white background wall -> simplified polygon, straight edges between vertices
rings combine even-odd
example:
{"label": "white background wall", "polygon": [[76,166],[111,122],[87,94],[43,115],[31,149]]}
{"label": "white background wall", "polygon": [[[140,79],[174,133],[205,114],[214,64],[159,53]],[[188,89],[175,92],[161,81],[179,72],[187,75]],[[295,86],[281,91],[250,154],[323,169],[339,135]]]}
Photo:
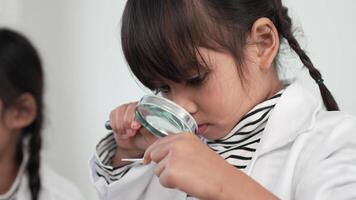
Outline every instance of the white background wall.
{"label": "white background wall", "polygon": [[[0,0],[0,26],[8,26],[24,32],[37,46],[43,58],[46,75],[46,111],[47,119],[44,133],[46,137],[45,152],[44,157],[57,171],[77,184],[88,200],[97,199],[94,191],[90,184],[87,162],[97,142],[106,132],[103,126],[111,109],[125,102],[136,100],[144,93],[137,85],[129,74],[120,47],[119,24],[125,0],[108,0],[104,1],[92,0]],[[352,0],[289,0],[285,2],[289,5],[298,27],[303,27],[304,33],[298,35],[315,64],[323,73],[328,87],[334,94],[342,109],[356,115],[356,96],[354,86],[356,82],[354,77],[356,72],[356,43],[354,39],[356,32],[355,22],[356,18],[356,1]],[[288,67],[291,71],[296,71],[301,65],[296,59],[286,55]],[[305,75],[301,75],[310,87],[315,89],[314,84]]]}

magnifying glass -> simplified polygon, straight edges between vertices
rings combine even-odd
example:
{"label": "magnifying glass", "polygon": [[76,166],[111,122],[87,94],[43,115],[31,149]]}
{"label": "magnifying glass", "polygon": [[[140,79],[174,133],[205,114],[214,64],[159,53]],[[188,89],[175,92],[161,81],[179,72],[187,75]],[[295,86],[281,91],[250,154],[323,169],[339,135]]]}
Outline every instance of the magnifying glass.
{"label": "magnifying glass", "polygon": [[[152,95],[146,95],[141,98],[135,110],[135,116],[139,123],[145,128],[153,134],[158,137],[164,137],[171,134],[175,134],[183,132],[190,132],[196,134],[198,127],[196,122],[192,116],[183,108],[177,104],[170,100],[163,97]],[[111,130],[110,123],[108,120],[105,125],[107,129]]]}

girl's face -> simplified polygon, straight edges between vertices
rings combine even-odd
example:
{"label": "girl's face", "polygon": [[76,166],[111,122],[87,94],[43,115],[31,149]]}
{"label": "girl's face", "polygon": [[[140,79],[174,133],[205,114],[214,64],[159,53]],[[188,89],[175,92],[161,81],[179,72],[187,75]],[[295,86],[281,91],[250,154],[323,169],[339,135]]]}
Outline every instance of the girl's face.
{"label": "girl's face", "polygon": [[210,72],[207,73],[203,81],[198,85],[192,85],[174,82],[164,79],[161,85],[161,90],[163,96],[172,100],[187,110],[194,117],[197,122],[199,127],[198,134],[210,140],[214,140],[219,139],[227,135],[234,126],[238,123],[241,118],[257,104],[265,100],[277,92],[281,87],[280,81],[278,80],[278,76],[274,68],[267,69],[260,69],[258,62],[251,62],[256,60],[254,57],[257,49],[251,46],[246,48],[246,55],[245,64],[243,67],[245,80],[240,78],[234,59],[230,54],[204,49],[200,49],[201,55],[210,68]]}

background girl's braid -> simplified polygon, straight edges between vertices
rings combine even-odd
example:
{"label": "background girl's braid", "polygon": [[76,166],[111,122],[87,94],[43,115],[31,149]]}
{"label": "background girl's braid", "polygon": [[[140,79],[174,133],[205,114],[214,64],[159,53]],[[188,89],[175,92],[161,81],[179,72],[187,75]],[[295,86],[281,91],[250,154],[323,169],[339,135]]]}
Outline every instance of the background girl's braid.
{"label": "background girl's braid", "polygon": [[[32,135],[29,141],[28,148],[25,149],[29,151],[29,157],[27,165],[26,164],[27,173],[29,177],[28,182],[29,180],[29,187],[31,196],[31,200],[38,200],[41,188],[41,183],[39,171],[40,171],[40,153],[42,141],[41,143],[41,138],[37,133],[33,135]],[[26,137],[29,137],[27,135],[23,135],[17,146],[17,150],[16,159],[19,166],[23,160],[23,153],[24,141]]]}
{"label": "background girl's braid", "polygon": [[30,138],[29,145],[29,161],[27,165],[27,169],[29,178],[29,185],[32,198],[32,200],[38,200],[39,198],[39,192],[41,187],[40,174],[39,175],[40,167],[40,158],[41,138],[36,134],[35,134]]}
{"label": "background girl's braid", "polygon": [[[30,132],[29,138],[30,136],[28,148],[29,154],[29,159],[27,165],[27,170],[29,178],[29,185],[32,198],[32,200],[38,200],[39,198],[40,191],[41,187],[40,170],[40,153],[42,145],[41,128],[43,115],[42,117],[42,112],[37,112],[39,113],[37,117],[35,122],[26,130],[29,134]],[[38,104],[42,104],[42,102],[38,102]],[[38,105],[36,106],[40,106],[42,105]]]}
{"label": "background girl's braid", "polygon": [[281,0],[274,0],[277,4],[277,15],[275,21],[277,28],[280,33],[287,41],[289,45],[297,54],[304,65],[309,71],[310,76],[315,80],[319,87],[322,98],[327,110],[331,111],[334,110],[340,110],[334,98],[330,92],[325,85],[321,74],[318,69],[316,69],[310,59],[305,52],[300,46],[298,42],[294,36],[292,32],[292,21],[288,14],[288,9],[282,5]]}

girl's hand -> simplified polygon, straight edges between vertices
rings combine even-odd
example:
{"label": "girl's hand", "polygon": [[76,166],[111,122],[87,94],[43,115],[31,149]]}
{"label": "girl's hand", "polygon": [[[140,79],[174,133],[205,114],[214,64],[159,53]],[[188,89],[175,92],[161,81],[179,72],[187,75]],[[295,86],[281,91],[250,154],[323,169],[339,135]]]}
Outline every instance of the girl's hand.
{"label": "girl's hand", "polygon": [[144,155],[144,163],[147,164],[152,161],[158,164],[157,165],[155,172],[158,177],[161,184],[166,187],[171,188],[176,188],[200,199],[220,199],[220,195],[224,195],[224,188],[226,173],[225,169],[229,168],[228,172],[231,172],[231,166],[220,156],[213,151],[195,135],[190,133],[182,133],[180,134],[170,135],[158,140],[147,149]]}
{"label": "girl's hand", "polygon": [[171,188],[176,188],[190,195],[203,200],[226,200],[241,199],[272,200],[279,199],[266,189],[244,173],[229,164],[219,155],[212,150],[195,135],[190,133],[182,133],[180,134],[170,135],[160,139],[148,147],[144,155],[144,164],[152,162],[158,163],[155,172],[158,177],[161,184],[166,187]]}
{"label": "girl's hand", "polygon": [[135,114],[134,114],[137,102],[131,103],[122,105],[113,110],[110,115],[110,124],[114,134],[117,145],[117,151],[115,156],[113,162],[114,167],[120,167],[128,163],[120,160],[123,158],[135,158],[142,157],[147,147],[156,141],[157,137],[152,134],[142,127],[140,123],[135,120]]}

